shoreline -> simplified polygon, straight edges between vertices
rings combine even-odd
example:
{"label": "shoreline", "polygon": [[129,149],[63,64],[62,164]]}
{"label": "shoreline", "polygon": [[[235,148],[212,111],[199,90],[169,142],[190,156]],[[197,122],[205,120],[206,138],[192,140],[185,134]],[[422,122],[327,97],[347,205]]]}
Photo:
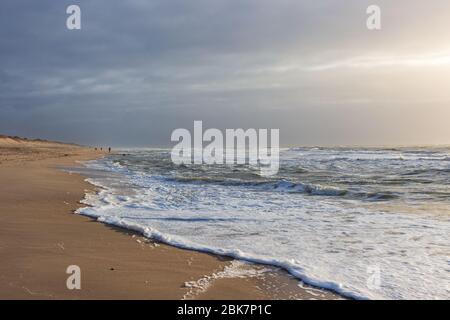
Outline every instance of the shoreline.
{"label": "shoreline", "polygon": [[[339,299],[343,297],[330,292],[310,287],[300,288],[298,280],[278,268],[254,264],[247,264],[231,258],[175,247],[146,238],[132,231],[103,223],[94,223],[95,219],[74,213],[75,210],[83,206],[80,202],[87,192],[94,192],[98,188],[85,181],[85,176],[61,171],[58,167],[78,166],[76,162],[98,158],[106,154],[77,146],[45,142],[14,142],[2,143],[0,138],[0,178],[3,183],[0,187],[0,255],[2,262],[0,269],[0,299],[252,299]],[[79,265],[81,270],[81,290],[68,290],[66,286],[67,277],[66,270],[69,265]],[[236,269],[241,276],[235,277],[226,273],[236,274]]]}

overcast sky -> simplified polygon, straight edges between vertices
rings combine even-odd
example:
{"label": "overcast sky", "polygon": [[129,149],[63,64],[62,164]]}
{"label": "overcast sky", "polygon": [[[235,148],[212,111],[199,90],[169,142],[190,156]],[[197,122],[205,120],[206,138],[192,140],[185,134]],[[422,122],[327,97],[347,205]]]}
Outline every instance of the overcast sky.
{"label": "overcast sky", "polygon": [[[0,4],[0,133],[77,142],[91,145],[136,146],[170,145],[170,133],[177,128],[192,128],[194,120],[204,120],[204,127],[229,128],[279,128],[283,145],[341,145],[450,144],[450,2],[446,0],[384,0],[304,0],[95,0],[83,1],[27,0],[2,0]],[[382,10],[382,30],[370,32],[366,27],[366,9],[371,4],[378,4]],[[82,30],[68,30],[66,9],[71,3],[81,6]]]}

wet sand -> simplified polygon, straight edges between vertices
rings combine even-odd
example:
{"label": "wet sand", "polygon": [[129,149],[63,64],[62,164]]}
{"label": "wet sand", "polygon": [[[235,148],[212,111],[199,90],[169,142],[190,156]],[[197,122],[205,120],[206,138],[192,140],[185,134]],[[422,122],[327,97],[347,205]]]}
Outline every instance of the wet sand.
{"label": "wet sand", "polygon": [[[152,241],[132,232],[96,222],[90,218],[74,214],[86,192],[96,192],[95,187],[86,182],[82,175],[61,171],[62,167],[80,166],[79,162],[104,156],[104,152],[74,145],[49,142],[14,139],[2,136],[0,143],[0,299],[307,299],[340,299],[337,295],[308,287],[302,288],[297,280],[291,277],[284,271],[270,267],[243,263],[235,260],[189,250],[184,250]],[[65,272],[69,265],[78,265],[81,270],[81,290],[69,290],[65,284],[69,275]]]}

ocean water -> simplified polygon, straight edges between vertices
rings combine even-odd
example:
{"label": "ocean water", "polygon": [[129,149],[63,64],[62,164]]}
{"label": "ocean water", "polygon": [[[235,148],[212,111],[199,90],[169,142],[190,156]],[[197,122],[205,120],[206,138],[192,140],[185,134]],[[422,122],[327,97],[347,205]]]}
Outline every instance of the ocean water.
{"label": "ocean water", "polygon": [[100,221],[136,230],[147,236],[176,246],[231,256],[240,259],[282,267],[294,276],[309,284],[330,289],[349,297],[366,299],[450,299],[450,148],[353,149],[349,148],[292,148],[281,150],[279,174],[269,177],[261,176],[258,169],[247,165],[176,165],[171,162],[169,149],[134,149],[85,164],[91,171],[89,182],[104,188],[97,194],[88,194],[83,202],[90,206],[79,209],[78,213],[96,218]]}

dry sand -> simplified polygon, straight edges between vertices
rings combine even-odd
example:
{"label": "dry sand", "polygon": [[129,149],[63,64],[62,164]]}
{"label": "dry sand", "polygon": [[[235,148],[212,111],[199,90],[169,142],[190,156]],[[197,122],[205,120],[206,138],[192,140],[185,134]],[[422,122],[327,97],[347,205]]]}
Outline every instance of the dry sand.
{"label": "dry sand", "polygon": [[[102,152],[78,146],[44,141],[33,141],[0,136],[0,299],[221,299],[334,299],[339,297],[333,294],[311,288],[300,288],[297,281],[283,271],[273,268],[266,272],[267,266],[247,265],[230,259],[159,244],[128,231],[99,223],[89,218],[74,214],[86,192],[96,192],[95,188],[86,182],[81,175],[64,172],[57,167],[79,165],[78,161],[92,159],[103,156]],[[81,269],[81,290],[69,290],[66,286],[67,277],[66,270],[69,265],[78,265]],[[224,271],[231,268],[253,276],[228,277]]]}

